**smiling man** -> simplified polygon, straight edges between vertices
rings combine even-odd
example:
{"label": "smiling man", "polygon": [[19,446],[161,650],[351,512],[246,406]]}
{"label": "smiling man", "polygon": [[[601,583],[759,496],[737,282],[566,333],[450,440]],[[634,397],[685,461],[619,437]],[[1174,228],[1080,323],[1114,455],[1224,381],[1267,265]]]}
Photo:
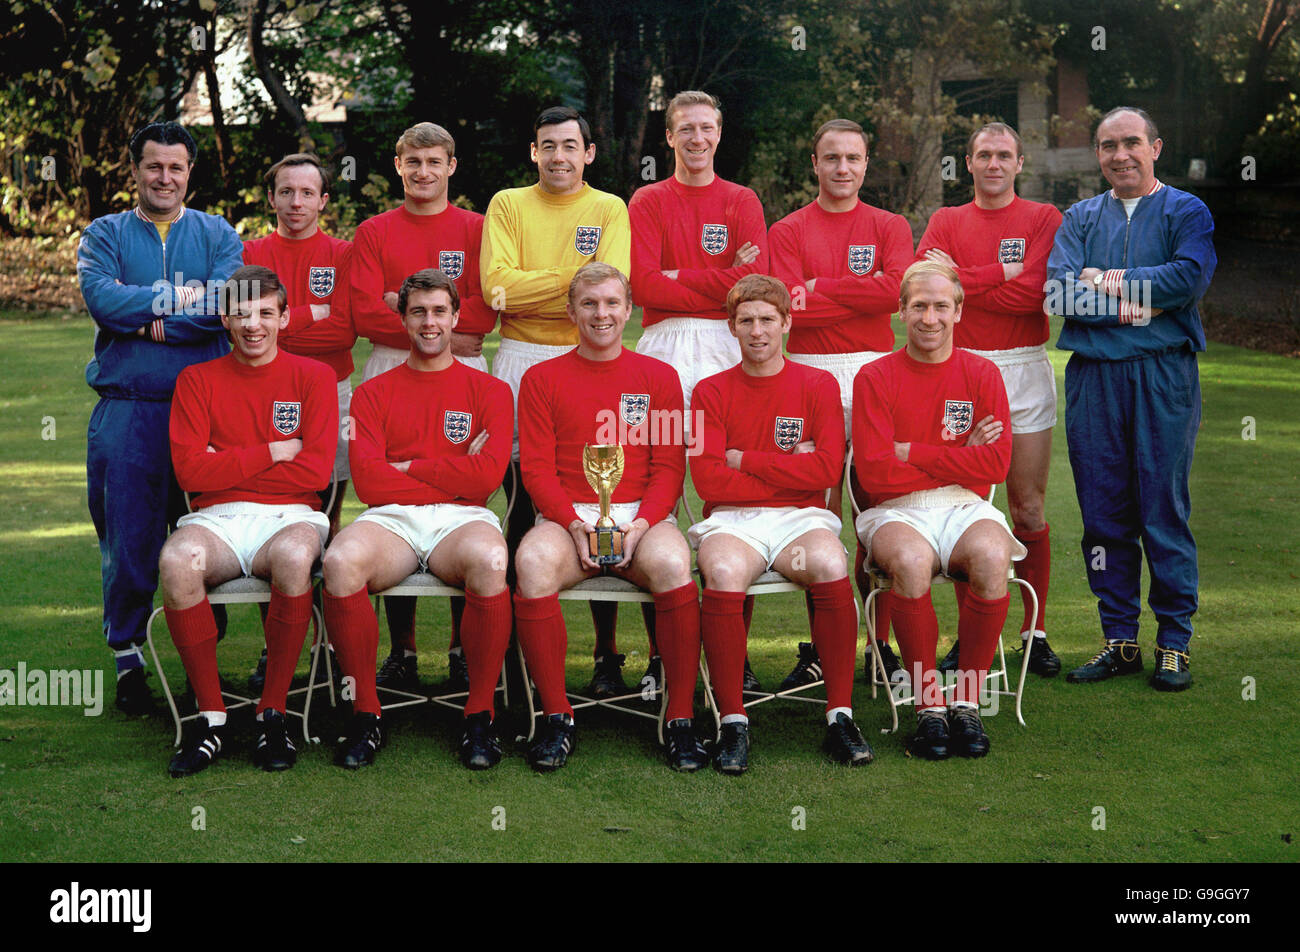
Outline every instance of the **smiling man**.
{"label": "smiling man", "polygon": [[520,387],[520,452],[524,482],[540,513],[536,525],[522,540],[516,558],[515,611],[520,642],[548,718],[541,737],[528,755],[535,769],[546,772],[564,766],[576,743],[572,708],[565,693],[564,668],[567,633],[556,593],[602,571],[591,557],[588,537],[599,514],[598,497],[584,472],[584,446],[621,444],[625,469],[611,497],[611,514],[623,535],[623,558],[609,570],[653,593],[657,634],[668,684],[667,757],[673,769],[691,772],[707,763],[707,756],[692,730],[692,707],[700,647],[698,590],[690,572],[690,550],[671,516],[686,476],[680,380],[672,367],[659,360],[627,351],[621,339],[632,308],[627,277],[610,265],[595,262],[580,269],[570,283],[568,313],[580,336],[576,350],[534,366],[525,374]]}
{"label": "smiling man", "polygon": [[1095,656],[1066,677],[1071,682],[1094,682],[1143,670],[1138,640],[1142,557],[1144,552],[1152,575],[1148,602],[1157,619],[1154,688],[1175,692],[1191,685],[1189,648],[1198,597],[1197,550],[1189,525],[1191,462],[1202,410],[1196,354],[1207,347],[1197,305],[1207,290],[1216,265],[1212,217],[1201,199],[1160,182],[1153,171],[1163,145],[1151,118],[1140,109],[1119,106],[1101,118],[1094,140],[1099,167],[1112,189],[1072,206],[1066,213],[1047,264],[1048,299],[1065,318],[1057,347],[1074,352],[1066,368],[1066,433],[1083,524],[1082,550],[1092,592],[1097,596],[1104,644]]}
{"label": "smiling man", "polygon": [[[831,372],[839,386],[846,441],[850,435],[853,380],[861,367],[893,350],[893,333],[890,320],[897,303],[899,280],[913,257],[912,233],[905,218],[862,202],[859,197],[869,162],[867,135],[859,123],[846,119],[832,119],[818,128],[813,141],[812,167],[818,182],[817,199],[773,225],[771,232],[772,271],[796,298],[789,342],[790,360]],[[815,645],[800,643],[800,659],[781,685],[783,690],[812,682],[822,675]],[[900,668],[888,641],[889,619],[887,593],[875,600],[878,649],[891,680]],[[855,574],[861,591],[868,591],[860,546],[855,555]],[[832,512],[842,512],[842,491],[838,483],[829,502]]]}
{"label": "smiling man", "polygon": [[224,219],[186,208],[184,204],[197,149],[190,134],[175,122],[149,124],[135,133],[130,142],[131,174],[139,195],[136,209],[98,218],[87,227],[78,246],[77,267],[81,292],[96,328],[93,357],[86,369],[86,380],[100,398],[91,415],[87,440],[87,501],[100,545],[103,593],[103,630],[117,663],[116,706],[127,713],[142,714],[152,709],[141,650],[158,578],[158,558],[170,524],[184,511],[184,500],[175,483],[166,435],[176,377],[188,365],[218,357],[228,350],[214,288],[241,266],[239,237]]}
{"label": "smiling man", "polygon": [[[539,172],[537,185],[502,190],[494,196],[488,208],[481,256],[482,284],[491,305],[501,311],[501,346],[494,360],[493,375],[508,383],[518,402],[521,378],[531,366],[568,352],[578,341],[578,332],[567,314],[569,285],[581,266],[601,261],[628,275],[630,266],[630,229],[627,208],[618,196],[596,190],[584,181],[585,168],[595,160],[596,147],[586,120],[570,107],[554,107],[544,110],[536,121],[529,156]],[[591,610],[597,627],[596,668],[591,688],[598,697],[621,693],[623,688],[614,636],[616,605],[593,602]],[[519,448],[517,434],[511,470],[515,499],[506,535],[512,554],[533,523],[535,512],[526,487],[519,478]]]}
{"label": "smiling man", "polygon": [[837,761],[857,766],[871,762],[873,752],[852,720],[851,697],[858,620],[837,516],[825,509],[825,491],[841,481],[845,449],[838,388],[830,373],[784,359],[782,338],[791,328],[790,297],[782,281],[766,275],[750,275],[736,283],[727,297],[728,326],[740,345],[741,363],[700,382],[694,395],[702,431],[702,452],[691,461],[692,478],[704,504],[704,520],[692,526],[689,535],[705,585],[702,610],[703,644],[723,726],[713,762],[718,771],[736,776],[748,768],[750,737],[743,701],[743,674],[747,635],[742,613],[746,589],[764,570],[773,569],[807,589],[811,598],[812,640],[821,655],[827,692],[825,748]]}
{"label": "smiling man", "polygon": [[[905,667],[916,693],[917,729],[908,746],[915,755],[938,760],[954,752],[974,758],[988,754],[990,744],[978,713],[979,692],[989,668],[1008,609],[1007,574],[1012,560],[1023,558],[1025,549],[1012,535],[1001,513],[985,499],[991,485],[1005,479],[1011,456],[1007,394],[996,365],[953,345],[953,331],[962,318],[963,291],[956,273],[941,262],[920,261],[907,268],[900,287],[900,316],[907,328],[907,346],[862,368],[855,381],[853,427],[854,469],[871,505],[857,519],[856,530],[870,563],[884,569],[892,580],[892,620]],[[930,597],[931,578],[940,571],[966,577],[970,589],[959,605],[959,672],[951,708],[947,710],[934,668],[939,627]]]}
{"label": "smiling man", "polygon": [[628,206],[633,235],[631,280],[634,301],[643,307],[643,332],[636,351],[663,360],[679,370],[688,411],[696,382],[735,365],[740,357],[734,336],[727,330],[726,296],[736,281],[748,274],[768,271],[767,235],[762,206],[753,190],[722,179],[715,173],[714,158],[721,138],[722,114],[717,98],[696,89],[674,95],[665,109],[666,137],[675,159],[673,176],[638,189]]}
{"label": "smiling man", "polygon": [[[352,390],[350,378],[354,368],[351,353],[356,337],[349,310],[351,243],[325,234],[319,227],[319,219],[329,202],[329,175],[316,156],[298,152],[281,158],[267,173],[268,200],[276,214],[276,229],[268,235],[244,242],[243,257],[245,264],[266,266],[284,280],[288,296],[289,322],[276,344],[287,352],[311,357],[329,365],[335,371],[340,421],[348,416]],[[334,462],[335,498],[329,515],[332,532],[337,532],[339,515],[348,480],[347,442],[341,429]]]}
{"label": "smiling man", "polygon": [[[975,131],[968,141],[966,164],[974,183],[974,201],[959,207],[938,209],[932,217],[918,247],[918,257],[944,264],[957,271],[965,296],[961,322],[954,327],[954,344],[992,360],[1002,373],[1011,407],[1012,459],[1005,486],[1015,534],[1029,554],[1016,565],[1017,574],[1031,583],[1038,597],[1037,617],[1029,617],[1031,601],[1025,593],[1021,645],[1030,652],[1029,670],[1047,678],[1058,674],[1061,664],[1046,639],[1045,618],[1050,579],[1050,538],[1044,510],[1056,408],[1055,374],[1045,350],[1050,331],[1043,306],[1046,262],[1062,217],[1053,205],[1020,199],[1013,186],[1025,163],[1020,135],[1003,123],[990,123]],[[960,647],[956,643],[939,669],[955,670]],[[957,583],[958,597],[964,597],[965,583]]]}
{"label": "smiling man", "polygon": [[[423,269],[439,269],[455,282],[460,301],[460,318],[451,339],[451,354],[458,361],[485,373],[489,368],[482,351],[483,337],[493,329],[497,316],[484,300],[479,284],[479,260],[484,217],[451,203],[449,183],[457,168],[456,143],[446,128],[423,121],[405,130],[396,142],[394,164],[405,194],[402,205],[362,222],[354,236],[350,303],[357,332],[374,343],[362,375],[366,381],[403,363],[409,352],[408,333],[398,309],[398,291],[407,277]],[[410,691],[418,686],[414,598],[396,597],[384,599],[392,646],[379,671],[379,685]],[[468,689],[464,657],[459,645],[458,622],[464,604],[453,598],[448,689],[455,692]]]}
{"label": "smiling man", "polygon": [[501,749],[493,728],[495,688],[511,632],[510,598],[505,584],[506,552],[497,517],[484,506],[500,483],[508,462],[513,425],[509,389],[489,375],[454,360],[451,348],[461,304],[454,282],[444,273],[430,268],[409,276],[400,287],[398,303],[409,340],[406,362],[358,387],[353,403],[355,434],[350,453],[357,495],[370,507],[334,539],[324,560],[324,615],[344,673],[356,680],[352,725],[338,753],[338,764],[352,770],[371,763],[384,738],[374,672],[379,631],[368,593],[389,588],[420,568],[467,592],[463,626],[468,685],[459,749],[462,763],[471,769],[488,769],[500,761]]}
{"label": "smiling man", "polygon": [[239,268],[225,286],[222,321],[234,344],[231,354],[184,370],[178,378],[170,422],[171,452],[180,486],[192,495],[193,512],[183,516],[162,550],[159,565],[167,623],[195,695],[200,715],[168,767],[173,778],[186,776],[207,768],[223,748],[226,714],[216,663],[217,630],[206,589],[244,575],[271,580],[272,592],[264,630],[268,652],[265,687],[256,709],[261,732],[253,758],[268,772],[293,767],[297,753],[287,734],[284,713],[287,693],[312,613],[311,571],[323,548],[329,528],[318,493],[329,483],[338,429],[334,376],[328,365],[278,350],[277,336],[289,322],[285,290],[275,273],[259,265]]}

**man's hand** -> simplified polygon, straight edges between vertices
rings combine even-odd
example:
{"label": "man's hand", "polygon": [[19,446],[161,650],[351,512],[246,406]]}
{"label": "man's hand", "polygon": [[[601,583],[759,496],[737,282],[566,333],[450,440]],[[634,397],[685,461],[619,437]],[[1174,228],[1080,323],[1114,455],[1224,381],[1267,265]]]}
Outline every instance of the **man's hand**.
{"label": "man's hand", "polygon": [[926,260],[943,265],[953,270],[957,270],[958,266],[954,259],[946,252],[938,248],[930,248],[925,254]]}
{"label": "man's hand", "polygon": [[479,454],[487,442],[489,434],[486,430],[480,433],[471,443],[468,450],[467,455],[471,456]]}
{"label": "man's hand", "polygon": [[330,305],[312,304],[311,309],[313,322],[317,322],[326,319],[330,316]]}
{"label": "man's hand", "polygon": [[273,462],[291,461],[301,452],[303,445],[301,439],[294,439],[272,442],[268,444]]}
{"label": "man's hand", "polygon": [[1082,270],[1076,279],[1090,288],[1095,288],[1094,279],[1103,273],[1102,269],[1090,267]]}
{"label": "man's hand", "polygon": [[725,455],[725,461],[727,466],[740,471],[743,451],[732,449],[727,449]]}
{"label": "man's hand", "polygon": [[594,531],[595,527],[578,518],[569,524],[568,530],[574,542],[580,565],[585,569],[598,570],[602,567],[590,558],[590,544],[588,538],[588,533]]}
{"label": "man's hand", "polygon": [[793,451],[794,455],[810,453],[816,452],[815,442],[811,440],[807,440],[801,442],[796,445]]}
{"label": "man's hand", "polygon": [[630,564],[636,547],[641,537],[647,532],[650,527],[648,520],[638,517],[631,522],[618,526],[619,531],[624,532],[623,545],[624,554],[621,561],[609,567],[617,570],[626,569]]}
{"label": "man's hand", "polygon": [[1024,271],[1024,266],[1023,262],[1004,262],[1002,266],[1003,267],[1004,281],[1011,281],[1020,275]]}
{"label": "man's hand", "polygon": [[1003,423],[990,414],[978,422],[964,445],[968,447],[983,445],[995,442],[1002,434],[1004,427]]}
{"label": "man's hand", "polygon": [[384,292],[383,299],[385,305],[389,307],[394,313],[398,313],[398,309],[399,295],[395,292]]}
{"label": "man's hand", "polygon": [[453,356],[466,357],[476,357],[481,356],[484,334],[462,333],[452,331],[451,348]]}
{"label": "man's hand", "polygon": [[910,442],[902,443],[895,441],[893,445],[896,458],[902,462],[907,462],[910,451]]}
{"label": "man's hand", "polygon": [[733,268],[750,264],[758,258],[760,253],[760,248],[755,244],[751,242],[747,242],[737,250],[731,266]]}
{"label": "man's hand", "polygon": [[413,461],[414,460],[406,460],[402,461],[391,462],[390,465],[394,468],[403,473],[407,473]]}

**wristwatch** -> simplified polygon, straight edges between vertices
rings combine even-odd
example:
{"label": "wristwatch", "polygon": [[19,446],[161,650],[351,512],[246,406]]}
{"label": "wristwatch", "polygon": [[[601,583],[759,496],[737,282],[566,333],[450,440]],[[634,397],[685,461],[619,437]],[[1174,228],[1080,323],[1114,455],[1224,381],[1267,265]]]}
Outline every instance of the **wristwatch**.
{"label": "wristwatch", "polygon": [[1104,282],[1104,272],[1100,272],[1092,277],[1092,283],[1097,290],[1101,290]]}

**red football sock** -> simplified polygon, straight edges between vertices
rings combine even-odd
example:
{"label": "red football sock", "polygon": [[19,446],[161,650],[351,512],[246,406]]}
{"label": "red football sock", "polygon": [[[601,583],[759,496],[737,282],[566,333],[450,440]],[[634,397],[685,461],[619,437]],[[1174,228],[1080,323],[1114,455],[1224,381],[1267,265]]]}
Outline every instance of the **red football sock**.
{"label": "red football sock", "polygon": [[954,580],[953,582],[955,597],[959,612],[964,608],[966,599],[969,589],[969,583],[964,581]]}
{"label": "red football sock", "polygon": [[997,599],[987,600],[968,590],[959,616],[958,633],[960,643],[959,656],[959,671],[954,700],[979,704],[979,693],[996,651],[997,643],[1008,613],[1009,593]]}
{"label": "red football sock", "polygon": [[412,596],[390,596],[383,599],[385,612],[390,634],[390,640],[393,650],[416,651],[415,632],[415,614],[416,598]]}
{"label": "red football sock", "polygon": [[[449,651],[461,646],[460,630],[466,606],[465,598],[454,596],[449,598],[451,619],[451,633],[448,647]],[[414,650],[414,634],[412,629],[412,650]]]}
{"label": "red football sock", "polygon": [[918,708],[943,707],[944,703],[935,665],[935,657],[938,639],[938,622],[929,593],[916,598],[906,598],[893,591],[892,619],[904,668],[911,679],[916,695]]}
{"label": "red football sock", "polygon": [[493,596],[481,596],[467,589],[464,628],[467,636],[462,644],[469,677],[469,691],[464,710],[465,716],[486,710],[495,719],[494,697],[510,638],[512,618],[510,593],[507,589]]}
{"label": "red football sock", "polygon": [[712,684],[720,715],[744,714],[743,699],[743,674],[747,638],[743,615],[743,604],[747,599],[743,592],[718,591],[704,588],[701,614],[701,633]]}
{"label": "red football sock", "polygon": [[574,713],[565,692],[565,657],[567,649],[567,631],[558,598],[555,594],[532,599],[524,598],[516,594],[514,600],[516,629],[529,671],[538,689],[546,715]]}
{"label": "red football sock", "polygon": [[367,590],[364,586],[352,594],[338,598],[326,592],[323,597],[323,610],[326,626],[343,674],[352,678],[355,694],[352,703],[354,713],[371,713],[379,717],[381,710],[375,685],[375,673],[378,644],[378,624]]}
{"label": "red football sock", "polygon": [[676,589],[654,594],[654,606],[668,694],[667,720],[693,717],[693,699],[697,676],[701,646],[699,596],[696,584],[692,581]]}
{"label": "red football sock", "polygon": [[257,706],[258,715],[269,708],[284,712],[287,701],[287,695],[312,615],[312,595],[310,590],[298,596],[287,596],[273,585],[265,627],[267,651],[266,677],[262,696]]}
{"label": "red football sock", "polygon": [[617,602],[591,601],[589,607],[595,633],[595,644],[592,657],[608,657],[617,653],[616,634],[618,610]]}
{"label": "red football sock", "polygon": [[1051,526],[1045,524],[1039,532],[1015,532],[1015,537],[1027,548],[1027,555],[1023,560],[1014,563],[1016,576],[1027,581],[1033,587],[1038,599],[1037,619],[1030,619],[1030,602],[1027,592],[1022,591],[1024,610],[1024,620],[1021,631],[1026,632],[1032,630],[1045,631],[1045,608],[1050,581],[1051,556],[1049,535]]}
{"label": "red football sock", "polygon": [[220,685],[216,659],[217,629],[211,606],[206,596],[199,603],[187,609],[164,608],[164,613],[173,642],[181,658],[200,711],[225,711]]}
{"label": "red football sock", "polygon": [[841,707],[851,707],[857,636],[857,613],[854,603],[853,587],[846,577],[835,581],[815,583],[809,587],[810,606],[813,610],[812,638],[820,657],[827,694],[826,710]]}

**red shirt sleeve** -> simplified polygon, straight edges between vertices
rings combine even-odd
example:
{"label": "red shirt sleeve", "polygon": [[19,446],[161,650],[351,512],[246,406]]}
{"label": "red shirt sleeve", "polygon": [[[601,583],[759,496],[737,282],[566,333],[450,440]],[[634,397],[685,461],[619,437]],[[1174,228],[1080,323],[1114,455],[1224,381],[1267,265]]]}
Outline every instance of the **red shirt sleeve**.
{"label": "red shirt sleeve", "polygon": [[893,313],[898,310],[899,294],[902,275],[914,259],[912,234],[906,220],[894,214],[883,227],[881,260],[878,269],[882,274],[872,275],[818,278],[815,286],[818,293],[822,293],[838,304],[867,313]]}
{"label": "red shirt sleeve", "polygon": [[895,432],[893,417],[896,394],[889,393],[889,375],[882,373],[868,374],[865,366],[855,377],[852,407],[852,442],[855,470],[859,483],[868,494],[877,498],[889,498],[909,492],[918,479],[926,480],[927,474],[911,463],[898,460],[894,452]]}
{"label": "red shirt sleeve", "polygon": [[965,296],[970,297],[990,291],[1004,281],[1004,275],[1001,264],[996,262],[991,265],[963,265],[957,241],[951,232],[952,210],[942,207],[933,214],[916,250],[916,260],[921,260],[929,249],[936,248],[945,252],[958,263],[957,273]]}
{"label": "red shirt sleeve", "polygon": [[544,380],[544,372],[540,365],[527,371],[521,380],[518,403],[519,417],[520,466],[524,484],[536,507],[545,518],[566,528],[578,517],[559,477],[556,456],[557,441],[552,406],[552,390]]}
{"label": "red shirt sleeve", "polygon": [[741,458],[741,471],[755,476],[772,486],[803,491],[822,490],[838,484],[843,470],[845,450],[843,414],[837,381],[828,373],[818,375],[808,396],[812,426],[809,434],[815,446],[813,453],[793,453],[745,450]]}
{"label": "red shirt sleeve", "polygon": [[177,380],[169,422],[169,434],[173,464],[180,487],[190,493],[214,492],[229,489],[270,468],[273,464],[268,443],[222,449],[212,453],[207,452],[211,434],[212,395],[202,376],[192,367],[182,371]]}
{"label": "red shirt sleeve", "polygon": [[380,505],[394,498],[401,498],[403,493],[420,492],[424,488],[419,480],[394,468],[387,458],[385,428],[382,406],[385,402],[380,395],[382,376],[361,385],[353,395],[350,412],[353,422],[352,435],[349,447],[349,463],[353,485],[359,499],[367,505]]}
{"label": "red shirt sleeve", "polygon": [[642,190],[635,193],[629,205],[629,215],[632,239],[630,280],[635,303],[643,307],[679,313],[713,310],[717,305],[714,301],[663,274],[662,249],[663,231],[657,202]]}
{"label": "red shirt sleeve", "polygon": [[747,243],[754,243],[760,250],[758,257],[748,265],[725,268],[680,269],[677,280],[684,286],[698,292],[711,300],[715,307],[724,302],[730,290],[739,279],[750,274],[769,274],[769,252],[767,231],[761,203],[751,189],[745,189],[736,199],[735,210],[738,240],[737,249]]}
{"label": "red shirt sleeve", "polygon": [[364,222],[355,235],[349,271],[350,286],[350,310],[356,333],[376,343],[402,350],[408,350],[410,346],[409,338],[397,314],[384,303],[383,296],[386,291],[397,292],[399,288],[385,288],[382,262],[383,250],[378,228],[367,228]]}
{"label": "red shirt sleeve", "polygon": [[[801,246],[801,235],[790,222],[783,220],[774,224],[769,234],[771,273],[785,284],[792,298],[792,319],[798,327],[824,327],[858,317],[858,312],[833,301],[819,291],[808,292],[805,283],[808,275],[803,274]],[[819,279],[814,287],[820,287],[823,279]]]}
{"label": "red shirt sleeve", "polygon": [[706,505],[727,504],[732,501],[744,501],[764,498],[770,495],[770,486],[757,476],[727,466],[725,457],[727,445],[725,397],[715,380],[705,379],[692,393],[692,410],[700,424],[702,435],[698,445],[701,452],[690,461],[690,470],[696,490]]}
{"label": "red shirt sleeve", "polygon": [[[1036,316],[1043,313],[1047,260],[1052,249],[1055,235],[1062,221],[1061,212],[1053,206],[1045,205],[1039,215],[1029,245],[1035,251],[1026,259],[1022,273],[1010,281],[1002,282],[985,294],[967,292],[970,297],[978,297],[980,306],[992,313],[1008,313],[1016,317],[1029,313]],[[1000,275],[1001,265],[997,264]]]}
{"label": "red shirt sleeve", "polygon": [[475,214],[466,227],[464,276],[465,280],[465,293],[461,297],[459,318],[456,332],[468,334],[486,334],[492,332],[496,326],[497,314],[484,299],[481,286],[480,259],[484,218]]}
{"label": "red shirt sleeve", "polygon": [[[458,498],[477,499],[490,496],[501,484],[511,456],[514,432],[512,394],[507,383],[489,377],[477,395],[482,425],[478,432],[488,432],[488,440],[478,453],[470,455],[445,456],[437,458],[414,460],[408,470],[408,475]],[[469,438],[477,438],[477,432]]]}
{"label": "red shirt sleeve", "polygon": [[950,446],[911,442],[908,462],[945,484],[953,483],[968,486],[976,484],[996,484],[1005,480],[1010,464],[1012,444],[1008,399],[1000,373],[991,362],[983,361],[987,366],[978,367],[978,395],[972,417],[973,421],[978,421],[991,414],[1004,425],[1003,434],[996,441],[978,446]]}

